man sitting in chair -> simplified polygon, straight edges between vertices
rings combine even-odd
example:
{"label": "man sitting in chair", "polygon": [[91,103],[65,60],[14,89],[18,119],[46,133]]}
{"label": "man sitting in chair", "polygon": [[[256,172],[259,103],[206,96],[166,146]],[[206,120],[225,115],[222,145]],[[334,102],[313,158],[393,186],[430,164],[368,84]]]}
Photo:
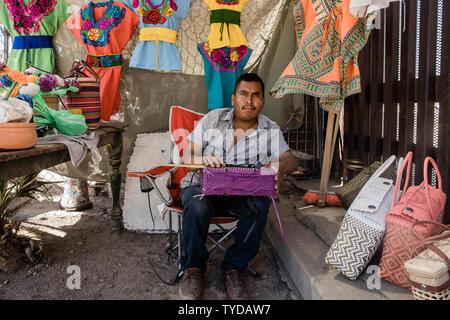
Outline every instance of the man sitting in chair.
{"label": "man sitting in chair", "polygon": [[[257,74],[246,73],[237,79],[232,97],[233,109],[223,108],[212,110],[202,118],[188,137],[190,145],[183,155],[183,163],[188,164],[202,164],[206,166],[219,167],[230,165],[253,167],[271,166],[277,170],[276,181],[276,192],[284,174],[297,170],[297,161],[289,149],[277,124],[261,114],[265,102],[264,93],[264,83]],[[261,234],[264,229],[270,204],[270,198],[253,196],[202,196],[198,171],[192,170],[181,180],[182,223],[183,237],[185,248],[185,255],[182,259],[183,278],[180,287],[180,298],[194,300],[201,298],[203,277],[209,253],[205,245],[211,218],[229,211],[239,218],[235,232],[234,244],[228,248],[221,264],[221,270],[229,299],[250,299],[241,276],[242,272],[258,252]]]}

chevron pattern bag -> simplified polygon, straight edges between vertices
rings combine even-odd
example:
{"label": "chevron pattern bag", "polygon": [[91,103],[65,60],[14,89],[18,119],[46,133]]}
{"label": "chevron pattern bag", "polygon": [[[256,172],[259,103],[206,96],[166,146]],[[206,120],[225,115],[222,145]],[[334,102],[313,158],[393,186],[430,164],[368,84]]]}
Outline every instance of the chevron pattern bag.
{"label": "chevron pattern bag", "polygon": [[[409,152],[397,176],[394,199],[397,199],[396,195],[399,190],[400,180],[402,176],[405,166],[408,165],[405,185],[402,196],[398,202],[394,200],[393,207],[386,217],[386,236],[384,240],[382,257],[380,263],[380,275],[383,279],[406,288],[411,288],[409,276],[405,269],[404,265],[410,258],[413,248],[415,248],[420,240],[411,233],[411,227],[415,222],[427,220],[442,222],[444,208],[446,201],[446,195],[442,190],[442,179],[438,168],[435,162],[431,157],[427,157],[424,162],[424,180],[420,185],[408,187],[412,157],[412,152]],[[438,179],[438,188],[430,186],[428,182],[428,165],[430,162],[434,168]],[[427,237],[435,231],[435,226],[423,224],[414,229],[423,237]],[[422,247],[416,252],[420,252],[425,249]]]}
{"label": "chevron pattern bag", "polygon": [[[396,156],[391,156],[377,169],[358,194],[347,211],[337,237],[326,255],[325,260],[327,264],[337,269],[344,275],[353,280],[357,278],[367,265],[375,253],[378,248],[382,243],[385,232],[385,215],[391,210],[394,194],[394,179],[388,179],[381,176],[385,171],[394,169]],[[399,165],[400,167],[403,158],[399,158]]]}

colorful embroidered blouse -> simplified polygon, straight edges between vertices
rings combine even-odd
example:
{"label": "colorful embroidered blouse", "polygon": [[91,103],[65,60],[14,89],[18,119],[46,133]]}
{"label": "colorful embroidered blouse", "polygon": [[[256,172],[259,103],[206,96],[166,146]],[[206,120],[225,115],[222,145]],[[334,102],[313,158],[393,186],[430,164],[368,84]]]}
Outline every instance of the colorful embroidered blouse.
{"label": "colorful embroidered blouse", "polygon": [[132,35],[136,29],[139,22],[138,16],[121,3],[110,0],[102,3],[90,3],[81,8],[79,12],[68,19],[67,24],[69,28],[75,36],[84,46],[88,54],[86,61],[97,72],[101,79],[100,86],[101,114],[101,118],[107,122],[111,116],[119,110],[121,99],[118,89],[121,72],[122,58],[121,54]]}
{"label": "colorful embroidered blouse", "polygon": [[204,0],[211,12],[211,16],[210,23],[211,21],[210,32],[207,39],[212,49],[227,47],[238,47],[242,45],[249,47],[248,43],[240,27],[240,14],[244,6],[247,2],[247,0]]}
{"label": "colorful embroidered blouse", "polygon": [[181,71],[180,58],[176,43],[177,32],[181,21],[187,16],[189,9],[191,0],[123,0],[123,3],[130,9],[137,13],[140,17],[139,30],[140,28],[139,41],[136,47],[130,62],[130,67],[153,70],[162,70]]}
{"label": "colorful embroidered blouse", "polygon": [[293,59],[270,91],[270,94],[276,98],[280,98],[286,94],[306,94],[320,98],[320,106],[326,110],[332,110],[339,114],[343,106],[344,98],[361,91],[359,69],[357,63],[357,54],[364,46],[370,33],[370,25],[376,14],[375,12],[364,18],[356,19],[349,11],[349,0],[322,1],[308,0],[300,0],[294,6],[294,11],[299,47]]}
{"label": "colorful embroidered blouse", "polygon": [[53,73],[54,71],[55,60],[52,45],[52,36],[56,33],[59,26],[69,15],[69,4],[61,0],[0,0],[0,21],[14,38],[13,48],[9,56],[7,63],[10,69],[23,71],[29,67],[26,63],[28,54],[28,60],[35,66],[46,71]]}
{"label": "colorful embroidered blouse", "polygon": [[203,58],[205,73],[205,80],[208,93],[208,109],[225,108],[233,108],[231,101],[231,97],[233,93],[235,83],[237,79],[241,74],[251,55],[252,49],[245,46],[227,48],[211,49],[209,42],[207,42],[198,44],[198,48]]}

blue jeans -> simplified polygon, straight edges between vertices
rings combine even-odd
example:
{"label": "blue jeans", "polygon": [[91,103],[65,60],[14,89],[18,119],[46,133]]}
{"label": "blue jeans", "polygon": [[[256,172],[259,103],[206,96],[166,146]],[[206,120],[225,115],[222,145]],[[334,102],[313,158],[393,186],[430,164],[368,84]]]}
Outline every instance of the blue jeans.
{"label": "blue jeans", "polygon": [[197,267],[204,272],[206,269],[206,263],[209,257],[209,253],[205,245],[211,219],[215,216],[231,216],[238,217],[237,228],[234,233],[235,239],[233,244],[227,249],[221,265],[222,274],[231,269],[243,270],[258,252],[261,233],[264,229],[270,204],[270,199],[266,197],[244,196],[205,196],[201,198],[202,191],[198,185],[188,187],[183,188],[181,192],[181,200],[183,209],[182,218],[182,223],[183,237],[185,248],[185,254],[181,260],[182,269]]}

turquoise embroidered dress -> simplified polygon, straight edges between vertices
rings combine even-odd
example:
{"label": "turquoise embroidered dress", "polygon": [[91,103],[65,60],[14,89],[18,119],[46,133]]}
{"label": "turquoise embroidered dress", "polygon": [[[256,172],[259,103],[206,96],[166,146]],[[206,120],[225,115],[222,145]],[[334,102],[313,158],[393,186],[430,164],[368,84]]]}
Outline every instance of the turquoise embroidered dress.
{"label": "turquoise embroidered dress", "polygon": [[61,0],[0,0],[0,21],[14,38],[13,47],[9,56],[7,64],[10,69],[22,71],[30,67],[26,64],[27,60],[34,66],[51,73],[54,73],[55,59],[52,43],[52,37],[56,33],[59,26],[69,16],[69,4]]}
{"label": "turquoise embroidered dress", "polygon": [[139,27],[140,31],[139,36],[139,42],[135,49],[129,65],[129,67],[153,70],[161,70],[180,71],[180,56],[176,44],[177,32],[181,21],[187,16],[190,5],[190,0],[123,0],[124,5],[138,14],[140,18]]}
{"label": "turquoise embroidered dress", "polygon": [[233,108],[231,101],[231,97],[233,93],[235,83],[237,79],[241,74],[251,55],[252,51],[253,50],[243,45],[239,47],[226,47],[215,49],[210,49],[208,40],[207,42],[198,44],[198,49],[203,58],[205,75],[205,80],[208,93],[208,109],[225,108]]}

